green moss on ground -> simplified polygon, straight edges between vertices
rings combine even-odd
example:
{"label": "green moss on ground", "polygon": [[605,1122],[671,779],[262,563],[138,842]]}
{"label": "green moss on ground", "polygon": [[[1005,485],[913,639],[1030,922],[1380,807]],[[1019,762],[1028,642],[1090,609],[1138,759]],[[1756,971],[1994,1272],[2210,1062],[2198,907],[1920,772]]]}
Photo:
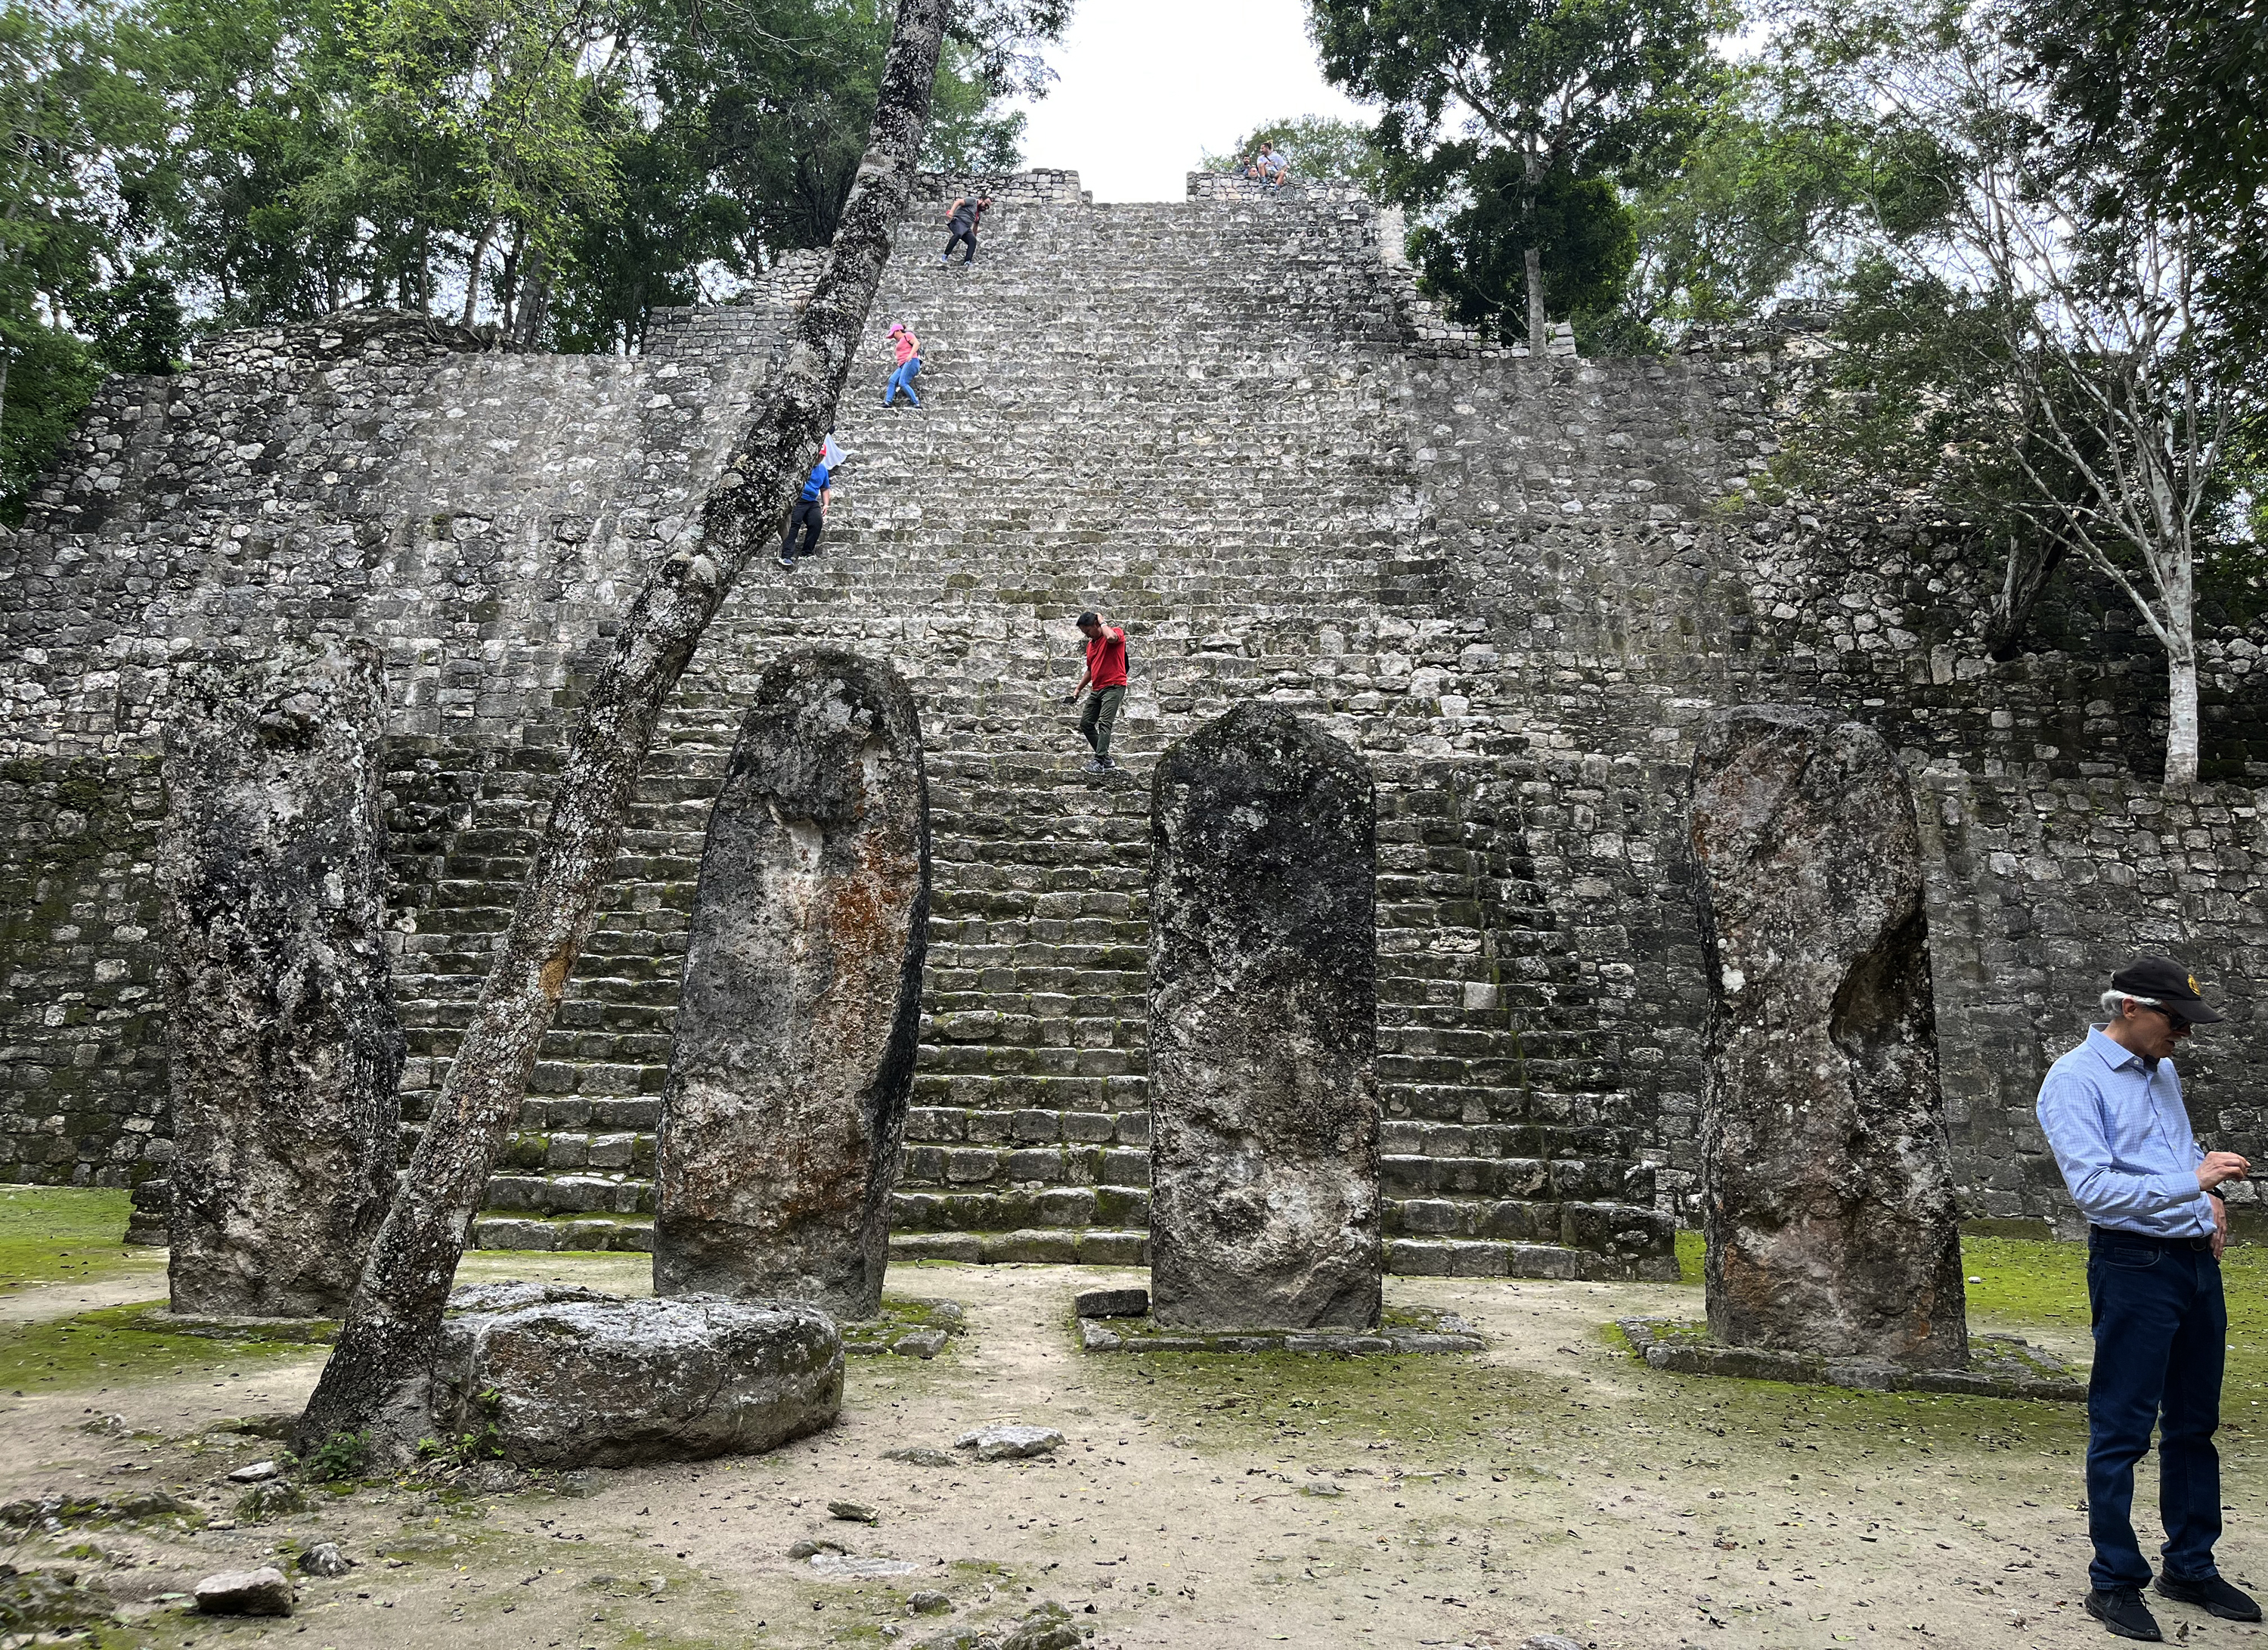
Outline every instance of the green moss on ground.
{"label": "green moss on ground", "polygon": [[[1971,1328],[2079,1342],[2082,1359],[2090,1323],[2086,1278],[2088,1251],[2085,1244],[2000,1237],[1967,1236],[1961,1245]],[[2250,1418],[2251,1408],[2268,1410],[2268,1244],[2241,1242],[2229,1247],[2221,1263],[2230,1322],[2224,1405],[2227,1424],[2234,1430],[2268,1426],[2268,1416]],[[1700,1281],[1701,1234],[1682,1231],[1676,1235],[1683,1281]]]}
{"label": "green moss on ground", "polygon": [[0,1188],[0,1292],[47,1283],[86,1281],[99,1276],[162,1265],[164,1250],[122,1243],[130,1210],[129,1194],[123,1190],[43,1187]]}
{"label": "green moss on ground", "polygon": [[114,1386],[128,1381],[200,1374],[222,1378],[246,1366],[305,1357],[318,1350],[306,1343],[303,1330],[289,1326],[272,1334],[255,1330],[218,1337],[146,1327],[146,1315],[165,1304],[154,1300],[33,1323],[0,1326],[0,1389],[21,1396]]}
{"label": "green moss on ground", "polygon": [[1675,1234],[1675,1247],[1679,1270],[1678,1284],[1698,1286],[1704,1282],[1703,1264],[1705,1247],[1702,1232],[1697,1230],[1682,1229]]}

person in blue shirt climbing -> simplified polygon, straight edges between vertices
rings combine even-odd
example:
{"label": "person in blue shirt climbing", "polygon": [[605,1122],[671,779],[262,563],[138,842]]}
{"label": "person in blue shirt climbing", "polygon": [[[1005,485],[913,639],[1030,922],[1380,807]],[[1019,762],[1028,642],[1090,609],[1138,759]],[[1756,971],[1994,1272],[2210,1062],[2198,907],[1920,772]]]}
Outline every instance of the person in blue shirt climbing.
{"label": "person in blue shirt climbing", "polygon": [[[784,534],[778,559],[781,566],[792,570],[799,557],[815,555],[831,496],[831,472],[825,447],[803,485]],[[795,545],[799,528],[803,534],[799,553]]]}
{"label": "person in blue shirt climbing", "polygon": [[2256,1602],[2220,1577],[2212,1552],[2221,1530],[2222,1499],[2216,1446],[2228,1325],[2219,1262],[2228,1230],[2220,1186],[2249,1176],[2248,1160],[2230,1151],[2204,1152],[2195,1138],[2171,1057],[2193,1026],[2221,1021],[2185,969],[2164,957],[2141,956],[2114,975],[2100,1002],[2109,1019],[2052,1065],[2040,1090],[2036,1115],[2073,1198],[2089,1223],[2088,1282],[2095,1352],[2088,1393],[2087,1514],[2094,1552],[2085,1609],[2116,1636],[2150,1642],[2163,1637],[2140,1591],[2153,1578],[2131,1522],[2134,1467],[2160,1432],[2160,1510],[2167,1535],[2154,1591],[2228,1621],[2260,1622]]}

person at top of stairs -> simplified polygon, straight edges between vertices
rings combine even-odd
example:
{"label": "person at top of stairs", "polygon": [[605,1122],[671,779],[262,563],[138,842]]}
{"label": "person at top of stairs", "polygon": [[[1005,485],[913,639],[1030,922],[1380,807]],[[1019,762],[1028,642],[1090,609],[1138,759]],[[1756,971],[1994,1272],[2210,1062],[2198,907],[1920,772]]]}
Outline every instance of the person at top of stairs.
{"label": "person at top of stairs", "polygon": [[891,405],[896,394],[902,389],[915,408],[922,404],[912,380],[921,369],[920,342],[910,328],[902,322],[895,322],[890,328],[889,336],[895,352],[895,366],[887,382],[883,405]]}
{"label": "person at top of stairs", "polygon": [[[804,534],[799,555],[806,557],[819,553],[817,548],[831,496],[831,470],[824,446],[821,456],[813,467],[790,516],[777,559],[782,566],[792,570],[799,557],[794,544],[799,527]],[[832,443],[831,432],[827,442]]]}
{"label": "person at top of stairs", "polygon": [[1251,174],[1262,181],[1267,193],[1275,194],[1288,178],[1288,166],[1281,155],[1275,151],[1271,142],[1263,142]]}
{"label": "person at top of stairs", "polygon": [[973,262],[977,250],[976,232],[983,214],[992,204],[991,196],[983,195],[973,202],[967,197],[957,197],[949,209],[946,220],[950,237],[940,257],[940,266],[949,262],[951,254],[956,246],[965,242],[964,267]]}
{"label": "person at top of stairs", "polygon": [[1109,772],[1116,768],[1108,753],[1113,727],[1125,694],[1128,677],[1126,635],[1123,627],[1106,627],[1094,611],[1081,613],[1076,622],[1086,637],[1086,666],[1080,681],[1067,703],[1076,703],[1083,691],[1091,694],[1080,719],[1080,731],[1094,751],[1086,771]]}

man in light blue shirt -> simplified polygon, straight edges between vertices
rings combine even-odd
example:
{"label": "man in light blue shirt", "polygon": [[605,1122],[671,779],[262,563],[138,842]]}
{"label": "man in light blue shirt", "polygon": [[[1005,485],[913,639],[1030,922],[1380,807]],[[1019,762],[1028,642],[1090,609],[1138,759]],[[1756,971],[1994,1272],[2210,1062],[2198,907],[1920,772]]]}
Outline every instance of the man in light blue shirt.
{"label": "man in light blue shirt", "polygon": [[2221,1528],[2217,1431],[2227,1333],[2219,1261],[2228,1227],[2218,1186],[2249,1174],[2247,1160],[2233,1153],[2201,1151],[2192,1131],[2170,1056],[2194,1025],[2220,1021],[2185,969],[2166,958],[2142,956],[2114,976],[2101,1002],[2111,1018],[2053,1064],[2040,1089],[2037,1116],[2073,1197],[2090,1222],[2088,1278],[2095,1348],[2088,1393],[2088,1506],[2094,1552],[2086,1609],[2117,1636],[2156,1642],[2163,1637],[2140,1592],[2152,1577],[2131,1524],[2133,1469],[2160,1430],[2161,1509],[2168,1536],[2155,1591],[2228,1620],[2259,1622],[2258,1604],[2218,1575],[2212,1551]]}

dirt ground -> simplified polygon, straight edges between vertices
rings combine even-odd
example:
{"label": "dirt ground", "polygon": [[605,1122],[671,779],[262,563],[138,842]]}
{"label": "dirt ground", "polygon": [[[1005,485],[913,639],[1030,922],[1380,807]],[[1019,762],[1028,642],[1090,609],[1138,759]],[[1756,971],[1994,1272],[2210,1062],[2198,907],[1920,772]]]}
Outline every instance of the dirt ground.
{"label": "dirt ground", "polygon": [[[2078,1479],[2084,1421],[2070,1406],[1896,1396],[1663,1374],[1631,1361],[1608,1327],[1629,1313],[1700,1314],[1694,1287],[1389,1278],[1388,1304],[1453,1308],[1491,1339],[1484,1355],[1373,1359],[1082,1354],[1069,1316],[1075,1291],[1145,1276],[1063,1267],[924,1265],[892,1270],[892,1293],[963,1301],[969,1328],[939,1359],[853,1359],[839,1426],[763,1457],[608,1472],[486,1495],[386,1482],[312,1494],[310,1511],[228,1528],[240,1489],[222,1477],[281,1447],[226,1423],[298,1407],[320,1367],[320,1348],[203,1346],[155,1367],[114,1351],[136,1331],[100,1330],[104,1310],[163,1293],[152,1269],[19,1290],[0,1300],[16,1360],[0,1381],[0,1499],[170,1488],[215,1515],[210,1528],[114,1523],[26,1536],[0,1557],[21,1570],[68,1571],[123,1602],[128,1624],[98,1632],[114,1646],[537,1646],[546,1650],[963,1643],[1052,1602],[1108,1646],[1513,1645],[1550,1631],[1600,1650],[1950,1641],[2001,1650],[2106,1642],[2080,1610],[2086,1553]],[[335,1581],[304,1577],[295,1617],[227,1623],[191,1614],[180,1596],[202,1574],[289,1558],[313,1539],[335,1540],[358,1567]],[[998,1418],[1058,1426],[1069,1442],[1048,1459],[929,1469],[881,1458]],[[2228,1433],[2225,1573],[2268,1583],[2259,1514],[2262,1464],[2242,1423]],[[646,1285],[641,1257],[480,1255],[462,1278],[562,1277],[632,1293]],[[2165,1602],[2168,1637],[2235,1646],[2260,1634]],[[908,1566],[887,1575],[788,1556],[807,1536]],[[2067,1356],[2085,1352],[2067,1308],[2021,1330]],[[873,1506],[874,1525],[831,1519],[836,1499]],[[917,1592],[946,1595],[948,1610],[912,1614]]]}

